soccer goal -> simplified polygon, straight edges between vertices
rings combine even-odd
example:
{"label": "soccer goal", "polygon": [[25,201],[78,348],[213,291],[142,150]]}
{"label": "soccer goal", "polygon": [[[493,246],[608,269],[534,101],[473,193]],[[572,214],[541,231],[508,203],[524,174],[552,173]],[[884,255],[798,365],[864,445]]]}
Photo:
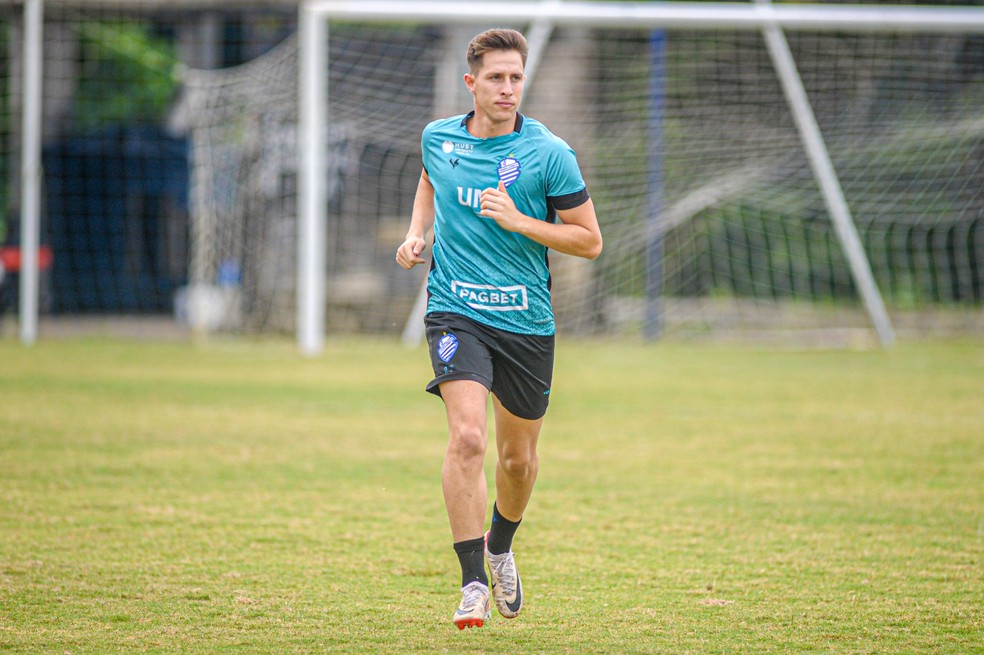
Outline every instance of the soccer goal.
{"label": "soccer goal", "polygon": [[[464,48],[473,34],[492,25],[518,27],[532,45],[523,113],[541,119],[576,149],[606,236],[605,252],[593,263],[552,254],[553,296],[560,334],[653,338],[668,335],[890,343],[899,335],[984,330],[984,8],[768,3],[498,1],[456,2],[308,1],[296,11],[278,0],[229,3],[221,15],[200,11],[206,0],[179,3],[179,8],[130,0],[30,2],[0,10],[0,46],[10,55],[0,67],[0,206],[0,239],[24,261],[0,282],[0,313],[18,299],[23,341],[34,340],[37,314],[174,315],[202,329],[295,332],[304,351],[317,353],[326,334],[357,331],[419,338],[424,267],[406,273],[392,259],[405,233],[420,168],[420,130],[430,119],[466,112],[472,104],[462,82]],[[39,279],[38,248],[54,251],[53,266]]]}
{"label": "soccer goal", "polygon": [[984,8],[825,5],[565,2],[343,2],[315,0],[303,4],[300,17],[301,243],[299,338],[304,350],[318,351],[327,312],[359,312],[359,321],[382,330],[406,326],[405,337],[414,341],[424,266],[407,274],[390,262],[406,227],[419,169],[419,131],[429,119],[470,110],[470,99],[462,93],[463,51],[469,37],[488,26],[515,26],[529,35],[531,56],[523,113],[543,119],[577,151],[605,234],[605,253],[593,263],[552,255],[553,292],[559,331],[580,334],[753,333],[791,330],[819,339],[831,334],[869,334],[889,345],[906,310],[933,305],[980,308],[984,292]]}

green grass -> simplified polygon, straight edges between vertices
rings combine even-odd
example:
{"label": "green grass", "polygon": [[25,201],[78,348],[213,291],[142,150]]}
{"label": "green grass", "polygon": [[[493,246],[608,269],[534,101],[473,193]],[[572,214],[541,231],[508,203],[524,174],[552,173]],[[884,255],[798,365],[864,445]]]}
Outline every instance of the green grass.
{"label": "green grass", "polygon": [[94,340],[45,341],[31,348],[0,340],[0,652],[33,653],[984,653],[984,350],[982,342],[908,343],[887,351],[773,351],[734,346],[560,342],[552,404],[541,441],[541,477],[515,545],[527,595],[523,617],[460,633],[450,623],[459,581],[438,482],[446,432],[441,402],[421,391],[429,376],[426,354],[381,341],[331,341],[323,358],[304,360],[289,343],[218,341],[200,345]]}

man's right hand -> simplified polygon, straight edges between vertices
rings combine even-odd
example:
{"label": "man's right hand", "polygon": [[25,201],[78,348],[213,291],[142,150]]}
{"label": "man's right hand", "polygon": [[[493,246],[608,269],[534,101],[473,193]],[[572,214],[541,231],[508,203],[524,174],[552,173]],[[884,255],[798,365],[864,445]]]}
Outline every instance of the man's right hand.
{"label": "man's right hand", "polygon": [[426,247],[426,243],[423,237],[412,236],[408,236],[401,246],[397,250],[395,259],[397,263],[405,269],[409,270],[414,266],[420,264],[424,264],[425,260],[420,256]]}

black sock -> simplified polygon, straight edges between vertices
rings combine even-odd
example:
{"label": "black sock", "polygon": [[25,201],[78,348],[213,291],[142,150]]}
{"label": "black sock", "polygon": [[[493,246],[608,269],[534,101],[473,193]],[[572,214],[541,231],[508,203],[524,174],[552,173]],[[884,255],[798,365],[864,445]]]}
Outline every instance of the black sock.
{"label": "black sock", "polygon": [[488,580],[485,566],[484,549],[484,536],[476,539],[459,542],[452,544],[458,557],[462,572],[462,587],[474,581],[478,581],[488,586]]}
{"label": "black sock", "polygon": [[499,512],[495,503],[493,508],[491,529],[489,535],[487,547],[490,553],[495,554],[502,554],[510,551],[512,542],[514,535],[522,520],[514,522],[503,517]]}

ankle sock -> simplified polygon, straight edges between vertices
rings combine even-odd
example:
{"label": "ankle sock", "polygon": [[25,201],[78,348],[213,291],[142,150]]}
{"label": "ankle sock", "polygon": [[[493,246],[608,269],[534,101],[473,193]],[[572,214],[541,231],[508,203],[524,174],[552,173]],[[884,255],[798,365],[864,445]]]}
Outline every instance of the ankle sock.
{"label": "ankle sock", "polygon": [[502,554],[510,551],[513,538],[522,520],[513,522],[503,517],[499,512],[496,505],[494,503],[492,517],[492,522],[489,535],[487,547],[491,554]]}
{"label": "ankle sock", "polygon": [[484,549],[484,536],[480,538],[453,543],[453,547],[458,557],[462,572],[462,587],[474,581],[478,581],[488,586],[488,579],[485,566]]}

